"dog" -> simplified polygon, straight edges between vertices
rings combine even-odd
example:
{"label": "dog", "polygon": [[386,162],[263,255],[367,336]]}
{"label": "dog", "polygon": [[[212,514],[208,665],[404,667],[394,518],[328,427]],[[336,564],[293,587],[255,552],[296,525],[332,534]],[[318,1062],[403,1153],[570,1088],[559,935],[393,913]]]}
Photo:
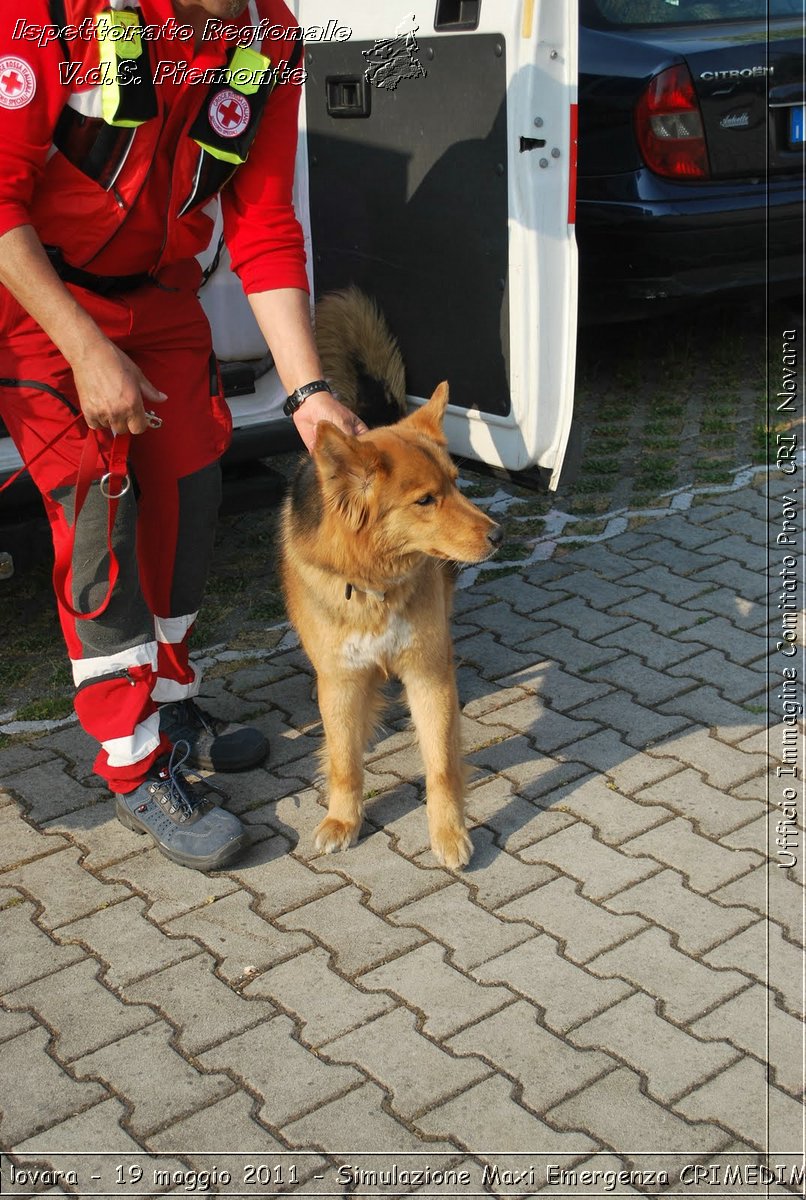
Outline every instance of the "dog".
{"label": "dog", "polygon": [[315,310],[315,330],[317,347],[324,373],[337,397],[370,427],[393,423],[406,415],[405,366],[399,346],[375,302],[357,287],[351,286],[344,290],[326,293],[317,303]]}
{"label": "dog", "polygon": [[381,708],[381,685],[392,675],[403,683],[425,763],[427,810],[431,849],[440,864],[459,870],[470,861],[472,850],[464,813],[465,774],[460,751],[459,709],[450,632],[451,599],[457,563],[478,563],[492,556],[502,541],[501,527],[463,496],[456,485],[457,471],[447,452],[443,421],[450,393],[444,381],[423,406],[392,425],[380,426],[357,438],[321,421],[311,457],[302,463],[284,503],[281,519],[281,576],[288,614],[315,669],[324,736],[329,811],[315,831],[316,847],[329,854],[356,843],[363,817],[363,755]]}

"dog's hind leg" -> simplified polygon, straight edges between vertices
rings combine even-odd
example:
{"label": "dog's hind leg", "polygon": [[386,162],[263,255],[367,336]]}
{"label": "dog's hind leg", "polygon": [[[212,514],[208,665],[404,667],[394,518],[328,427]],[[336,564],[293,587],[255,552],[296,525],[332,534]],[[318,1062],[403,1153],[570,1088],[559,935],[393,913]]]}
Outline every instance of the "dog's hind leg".
{"label": "dog's hind leg", "polygon": [[427,813],[432,851],[439,862],[451,869],[460,869],[470,861],[473,847],[467,831],[464,813],[464,790],[465,772],[461,758],[458,699],[452,665],[448,663],[446,669],[437,675],[410,674],[403,678],[426,769]]}
{"label": "dog's hind leg", "polygon": [[336,675],[318,675],[318,701],[325,731],[328,790],[328,815],[315,830],[316,849],[329,853],[347,848],[357,841],[363,814],[363,756],[378,706],[378,686],[380,674],[375,668]]}

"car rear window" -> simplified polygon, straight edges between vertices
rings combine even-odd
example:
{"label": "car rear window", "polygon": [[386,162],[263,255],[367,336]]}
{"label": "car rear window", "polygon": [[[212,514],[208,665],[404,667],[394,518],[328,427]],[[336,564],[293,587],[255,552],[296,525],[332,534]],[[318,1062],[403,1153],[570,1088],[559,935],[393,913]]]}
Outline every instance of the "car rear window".
{"label": "car rear window", "polygon": [[791,16],[802,14],[803,8],[802,0],[593,0],[593,6],[600,17],[610,25],[624,27],[649,26],[670,26],[714,21],[749,20]]}

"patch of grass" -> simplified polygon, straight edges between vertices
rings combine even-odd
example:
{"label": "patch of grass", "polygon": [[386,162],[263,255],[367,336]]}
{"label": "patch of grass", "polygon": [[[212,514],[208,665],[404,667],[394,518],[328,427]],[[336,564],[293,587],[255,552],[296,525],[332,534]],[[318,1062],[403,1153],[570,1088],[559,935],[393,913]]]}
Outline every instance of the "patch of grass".
{"label": "patch of grass", "polygon": [[72,711],[72,703],[69,698],[61,697],[47,697],[33,701],[19,708],[16,713],[16,720],[23,721],[58,720],[68,716]]}
{"label": "patch of grass", "polygon": [[285,605],[281,594],[267,593],[262,600],[252,605],[250,609],[251,616],[260,620],[275,621],[284,618],[286,614]]}

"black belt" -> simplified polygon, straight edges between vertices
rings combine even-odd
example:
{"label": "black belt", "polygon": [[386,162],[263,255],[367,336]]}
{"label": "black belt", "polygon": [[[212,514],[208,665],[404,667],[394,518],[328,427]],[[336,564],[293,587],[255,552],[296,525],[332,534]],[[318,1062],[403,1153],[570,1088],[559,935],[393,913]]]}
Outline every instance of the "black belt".
{"label": "black belt", "polygon": [[116,276],[97,275],[66,263],[59,248],[45,245],[45,250],[52,265],[63,282],[71,283],[105,297],[111,296],[135,290],[154,280],[148,273]]}

